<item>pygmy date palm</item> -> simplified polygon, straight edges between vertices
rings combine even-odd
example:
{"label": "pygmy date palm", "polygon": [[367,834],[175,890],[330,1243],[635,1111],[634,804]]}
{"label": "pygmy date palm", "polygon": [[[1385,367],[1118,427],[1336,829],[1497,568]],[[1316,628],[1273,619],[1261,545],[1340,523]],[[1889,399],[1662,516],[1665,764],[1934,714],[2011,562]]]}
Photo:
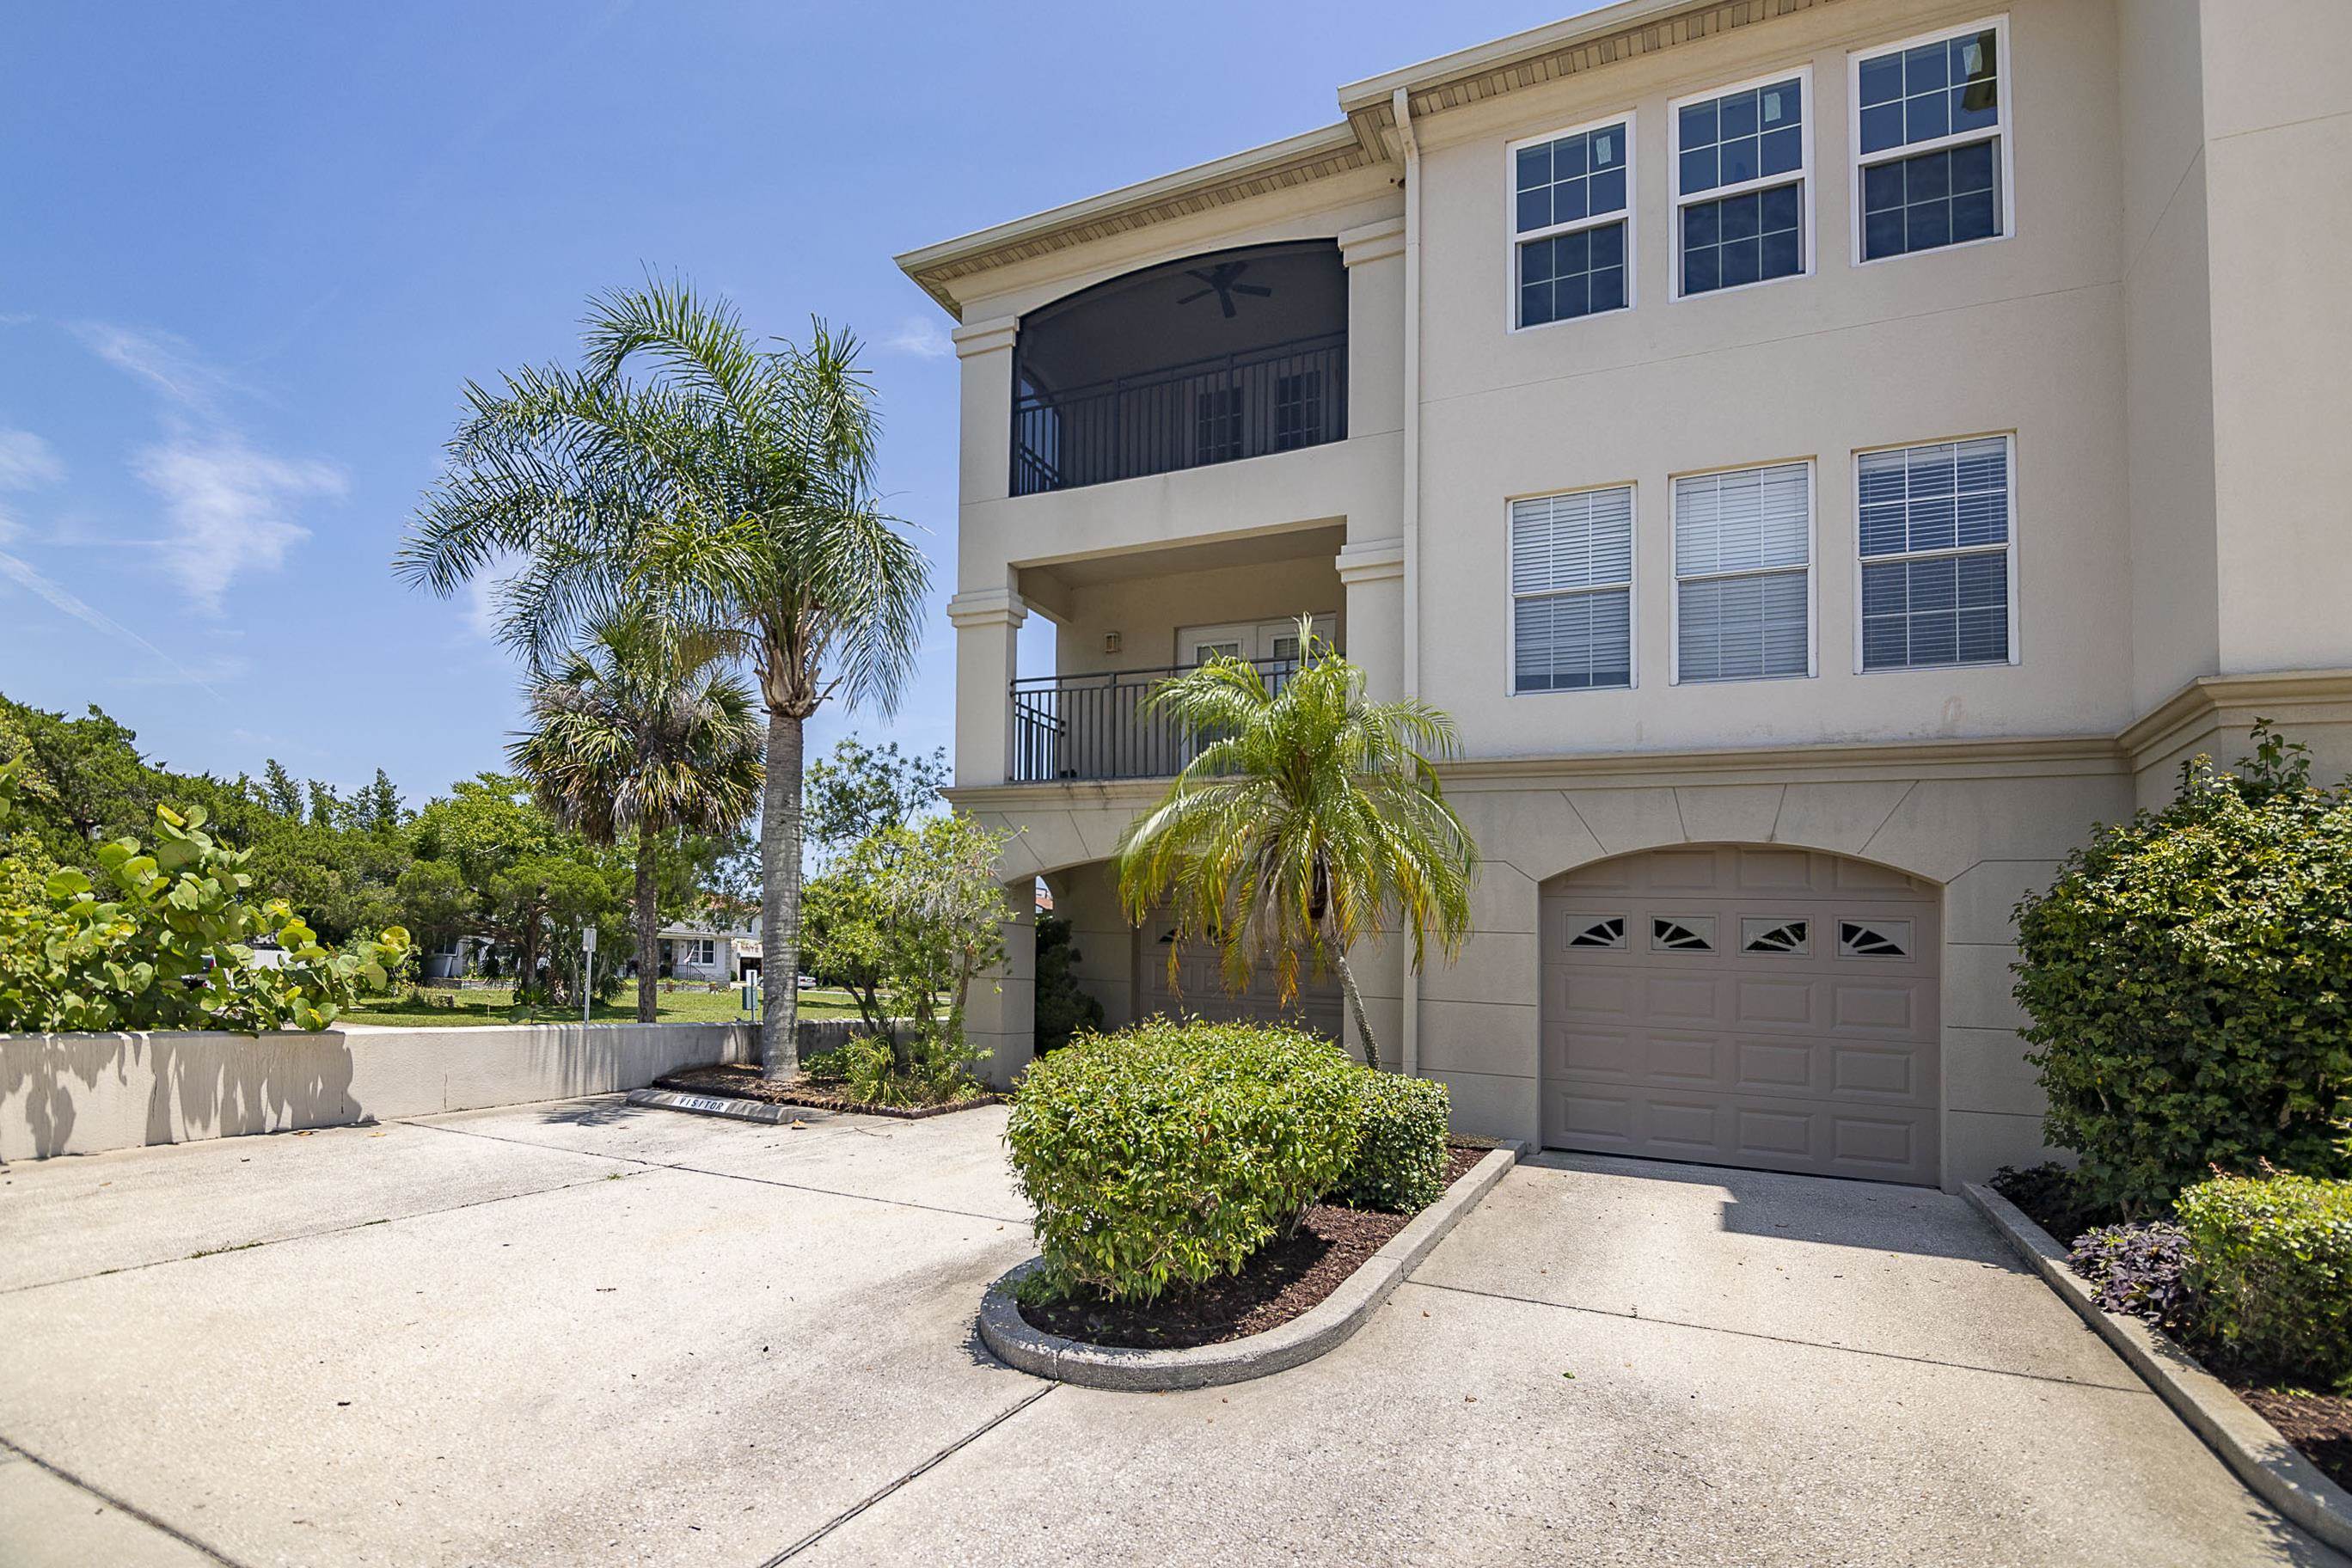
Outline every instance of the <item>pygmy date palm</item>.
{"label": "pygmy date palm", "polygon": [[1214,943],[1228,988],[1241,990],[1258,962],[1271,959],[1286,1005],[1296,994],[1302,954],[1317,968],[1336,969],[1370,1065],[1380,1067],[1379,1050],[1348,956],[1391,912],[1411,937],[1412,963],[1420,968],[1430,932],[1450,961],[1469,931],[1468,890],[1476,848],[1444,795],[1432,761],[1455,752],[1455,730],[1447,715],[1419,701],[1370,702],[1361,672],[1313,634],[1311,620],[1300,623],[1301,668],[1286,681],[1271,685],[1251,662],[1220,658],[1163,682],[1150,699],[1198,747],[1160,803],[1131,824],[1118,851],[1121,898],[1138,923],[1164,900],[1174,917],[1178,940]]}
{"label": "pygmy date palm", "polygon": [[747,822],[760,802],[763,738],[750,690],[728,672],[732,661],[720,640],[702,632],[681,632],[643,610],[622,612],[597,623],[556,668],[531,682],[525,695],[532,725],[508,747],[510,763],[530,783],[542,808],[596,845],[634,839],[638,1021],[651,1023],[656,1018],[657,863],[661,844],[675,832],[724,834]]}
{"label": "pygmy date palm", "polygon": [[502,636],[543,671],[581,628],[620,604],[649,600],[669,620],[715,628],[753,668],[768,723],[761,822],[763,969],[772,977],[762,1033],[764,1068],[777,1077],[795,1070],[803,724],[830,695],[889,712],[915,659],[929,570],[921,553],[878,509],[873,489],[877,421],[853,337],[815,325],[807,345],[756,346],[725,301],[704,301],[687,285],[656,280],[591,302],[582,367],[524,370],[493,389],[467,387],[468,413],[395,564],[404,576],[447,595],[475,576],[505,573],[496,600]]}

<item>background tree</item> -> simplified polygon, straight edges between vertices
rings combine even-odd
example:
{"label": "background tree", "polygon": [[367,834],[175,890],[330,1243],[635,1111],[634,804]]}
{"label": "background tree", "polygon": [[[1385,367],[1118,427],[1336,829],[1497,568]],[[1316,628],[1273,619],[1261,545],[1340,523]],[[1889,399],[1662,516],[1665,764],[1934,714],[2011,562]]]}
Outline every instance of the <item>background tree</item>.
{"label": "background tree", "polygon": [[748,689],[726,672],[725,647],[708,634],[679,630],[639,609],[603,619],[554,672],[532,683],[525,695],[532,727],[508,748],[511,763],[533,785],[535,798],[556,820],[599,846],[634,838],[637,1018],[649,1024],[657,1018],[657,865],[663,842],[683,832],[724,833],[743,822],[759,798],[763,740]]}
{"label": "background tree", "polygon": [[941,794],[953,776],[943,747],[928,753],[903,753],[896,742],[870,747],[853,734],[837,741],[830,754],[809,764],[804,784],[804,841],[821,860],[835,856],[882,827],[906,826],[940,804]]}
{"label": "background tree", "polygon": [[1300,620],[1301,669],[1276,691],[1248,661],[1222,658],[1161,683],[1147,706],[1170,716],[1198,749],[1160,803],[1130,824],[1118,852],[1121,899],[1138,924],[1165,900],[1174,918],[1178,943],[1202,940],[1216,946],[1228,988],[1243,990],[1257,963],[1271,958],[1285,1004],[1295,996],[1302,952],[1318,968],[1336,969],[1370,1066],[1380,1067],[1378,1048],[1347,953],[1393,912],[1410,933],[1414,967],[1425,960],[1425,933],[1433,930],[1450,962],[1469,931],[1468,888],[1477,852],[1444,795],[1432,761],[1455,754],[1455,729],[1447,715],[1418,700],[1376,703],[1366,699],[1363,675]]}
{"label": "background tree", "polygon": [[761,1040],[766,1071],[779,1077],[795,1069],[804,722],[833,695],[886,714],[894,707],[918,649],[929,563],[879,510],[873,491],[877,417],[854,338],[815,322],[807,345],[757,346],[725,300],[705,301],[685,284],[656,281],[592,301],[581,368],[531,369],[466,393],[470,408],[394,568],[444,596],[513,556],[523,563],[501,592],[501,635],[543,669],[583,626],[621,603],[651,594],[678,623],[727,628],[755,670],[769,724],[761,822],[763,968],[784,981],[770,987]]}
{"label": "background tree", "polygon": [[303,815],[303,795],[300,786],[287,769],[275,757],[266,761],[262,787],[264,802],[278,816],[289,819],[299,819]]}

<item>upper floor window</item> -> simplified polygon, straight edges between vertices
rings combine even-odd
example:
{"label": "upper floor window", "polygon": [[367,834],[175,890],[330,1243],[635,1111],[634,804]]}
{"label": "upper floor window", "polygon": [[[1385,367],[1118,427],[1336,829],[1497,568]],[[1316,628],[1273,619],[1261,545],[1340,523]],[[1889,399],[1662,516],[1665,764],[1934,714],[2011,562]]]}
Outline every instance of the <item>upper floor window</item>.
{"label": "upper floor window", "polygon": [[1523,328],[1624,308],[1629,304],[1631,117],[1627,118],[1512,145],[1515,326]]}
{"label": "upper floor window", "polygon": [[1632,683],[1633,490],[1629,486],[1517,500],[1510,505],[1513,670],[1512,689],[1517,692],[1629,687]]}
{"label": "upper floor window", "polygon": [[2013,656],[2011,630],[2013,577],[2010,437],[1993,437],[1863,453],[1857,457],[1858,532],[1862,578],[1860,616],[1861,667],[1864,671],[2011,661]]}
{"label": "upper floor window", "polygon": [[1927,249],[1998,237],[2009,232],[2007,22],[1998,17],[1852,57],[1859,260],[1867,262]]}
{"label": "upper floor window", "polygon": [[1812,669],[1811,557],[1811,464],[1799,462],[1676,479],[1674,482],[1674,553],[1675,578],[1675,680],[1685,682],[1807,676]]}
{"label": "upper floor window", "polygon": [[1670,104],[1673,157],[1671,172],[1675,214],[1676,294],[1683,297],[1801,274],[1811,269],[1809,177],[1811,157],[1809,68]]}

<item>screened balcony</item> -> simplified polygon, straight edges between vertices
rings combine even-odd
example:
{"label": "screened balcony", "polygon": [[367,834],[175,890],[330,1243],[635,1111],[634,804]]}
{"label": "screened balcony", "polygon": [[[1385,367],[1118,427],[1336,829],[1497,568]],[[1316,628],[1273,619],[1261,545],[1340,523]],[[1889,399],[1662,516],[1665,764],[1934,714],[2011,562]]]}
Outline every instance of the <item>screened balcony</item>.
{"label": "screened balcony", "polygon": [[1344,439],[1347,433],[1347,283],[1337,241],[1312,240],[1241,248],[1167,263],[1095,286],[1023,317],[1015,346],[1011,486],[1014,495],[1034,494],[1251,458]]}

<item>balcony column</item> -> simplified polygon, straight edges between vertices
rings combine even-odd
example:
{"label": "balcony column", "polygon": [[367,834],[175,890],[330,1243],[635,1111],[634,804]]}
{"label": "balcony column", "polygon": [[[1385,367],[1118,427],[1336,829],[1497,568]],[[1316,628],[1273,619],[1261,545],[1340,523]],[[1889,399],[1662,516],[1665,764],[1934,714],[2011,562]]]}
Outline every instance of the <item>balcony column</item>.
{"label": "balcony column", "polygon": [[[1368,695],[1374,700],[1394,700],[1402,695],[1402,589],[1404,567],[1402,540],[1390,538],[1347,544],[1335,560],[1344,590],[1349,658],[1365,673]],[[1378,1036],[1385,1067],[1395,1071],[1402,1062],[1405,943],[1391,937],[1359,944],[1350,953],[1370,1023]],[[1364,1050],[1351,1015],[1345,1019],[1343,1041],[1360,1059]]]}
{"label": "balcony column", "polygon": [[965,503],[1003,499],[1010,494],[1013,412],[1013,350],[1019,325],[1017,318],[999,318],[965,323],[952,331],[951,337],[961,364],[960,495]]}
{"label": "balcony column", "polygon": [[1035,920],[1036,916],[1035,877],[1026,875],[1005,886],[1003,922],[1004,956],[1002,962],[974,978],[966,999],[965,1042],[971,1050],[987,1053],[975,1068],[978,1076],[993,1087],[1006,1089],[1034,1058]]}
{"label": "balcony column", "polygon": [[1375,700],[1392,700],[1402,695],[1403,550],[1401,539],[1390,538],[1348,542],[1334,558],[1343,588],[1348,656],[1365,672],[1369,695]]}
{"label": "balcony column", "polygon": [[956,629],[955,780],[962,787],[1003,784],[1011,773],[1011,684],[1017,671],[1017,633],[1028,612],[1025,603],[1010,587],[959,592],[947,605],[948,617]]}

